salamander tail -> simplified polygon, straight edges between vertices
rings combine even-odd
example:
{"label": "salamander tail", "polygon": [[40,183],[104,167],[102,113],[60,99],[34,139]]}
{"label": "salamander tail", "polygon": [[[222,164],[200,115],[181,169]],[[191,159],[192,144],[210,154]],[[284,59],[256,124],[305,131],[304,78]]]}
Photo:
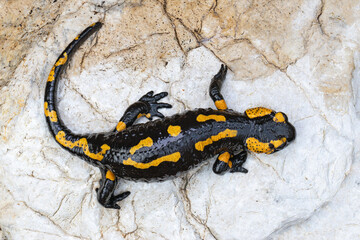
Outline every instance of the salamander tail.
{"label": "salamander tail", "polygon": [[76,50],[88,37],[101,28],[102,24],[103,23],[97,22],[87,28],[71,42],[58,58],[56,62],[52,68],[48,77],[45,91],[44,106],[44,111],[47,123],[48,126],[52,134],[58,143],[67,150],[76,154],[82,154],[86,151],[86,147],[83,138],[71,132],[63,123],[58,113],[56,99],[57,91],[56,93],[57,85],[58,81],[63,70],[68,62],[70,58]]}

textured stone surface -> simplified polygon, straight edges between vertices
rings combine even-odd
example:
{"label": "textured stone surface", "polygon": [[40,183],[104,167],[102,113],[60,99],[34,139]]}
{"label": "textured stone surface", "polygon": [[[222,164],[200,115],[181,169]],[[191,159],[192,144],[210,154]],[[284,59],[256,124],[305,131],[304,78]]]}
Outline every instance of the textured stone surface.
{"label": "textured stone surface", "polygon": [[[11,239],[273,239],[353,239],[359,237],[360,231],[359,145],[360,87],[360,22],[358,1],[344,0],[340,7],[336,0],[268,1],[216,1],[141,0],[135,1],[76,1],[13,1],[0,3],[0,225],[4,238]],[[99,20],[104,23],[103,28],[80,48],[67,69],[59,85],[59,111],[66,125],[77,133],[108,131],[114,127],[126,108],[149,90],[170,92],[167,100],[174,108],[162,111],[167,115],[200,107],[214,107],[207,93],[210,80],[223,62],[231,68],[222,90],[229,107],[240,112],[258,105],[285,112],[297,130],[297,140],[285,149],[272,155],[250,155],[246,164],[249,174],[227,174],[218,177],[211,171],[213,160],[172,180],[152,184],[121,181],[118,191],[130,190],[132,194],[122,202],[120,211],[104,209],[97,202],[95,192],[100,175],[98,170],[61,149],[48,132],[43,114],[43,95],[47,76],[58,55],[75,36],[91,23]]]}

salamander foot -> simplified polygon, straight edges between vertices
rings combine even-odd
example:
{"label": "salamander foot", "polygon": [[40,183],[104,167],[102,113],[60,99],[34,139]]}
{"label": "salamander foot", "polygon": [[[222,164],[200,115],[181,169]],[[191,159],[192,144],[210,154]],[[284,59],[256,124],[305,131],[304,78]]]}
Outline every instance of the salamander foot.
{"label": "salamander foot", "polygon": [[163,108],[170,108],[173,106],[167,103],[157,102],[158,101],[163,98],[167,96],[169,94],[166,92],[162,92],[158,94],[154,95],[153,96],[154,92],[152,91],[151,91],[149,92],[139,99],[139,101],[149,104],[150,110],[147,112],[151,115],[147,118],[151,120],[152,120],[152,117],[156,116],[160,118],[164,118],[164,115],[158,111],[158,109]]}

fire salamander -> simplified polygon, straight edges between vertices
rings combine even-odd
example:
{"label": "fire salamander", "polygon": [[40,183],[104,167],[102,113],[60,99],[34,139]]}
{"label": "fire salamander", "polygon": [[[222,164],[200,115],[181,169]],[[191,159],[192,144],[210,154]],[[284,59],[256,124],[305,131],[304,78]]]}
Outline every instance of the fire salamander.
{"label": "fire salamander", "polygon": [[[76,134],[66,127],[59,116],[56,103],[56,88],[59,77],[66,64],[71,56],[81,43],[100,28],[102,24],[98,22],[85,29],[80,35],[75,38],[61,54],[52,68],[48,77],[45,92],[44,107],[47,124],[54,138],[61,147],[100,168],[102,175],[100,186],[97,190],[97,198],[100,204],[107,208],[120,208],[117,203],[127,197],[131,193],[127,191],[116,195],[114,191],[120,178],[136,180],[161,180],[187,170],[197,165],[208,158],[217,155],[213,168],[215,174],[233,173],[237,172],[248,173],[243,165],[247,157],[247,150],[257,153],[263,153],[270,154],[282,149],[289,143],[295,139],[295,128],[289,123],[286,114],[261,107],[246,110],[244,114],[228,109],[220,90],[227,72],[227,67],[222,65],[220,70],[211,81],[209,91],[217,109],[198,109],[169,117],[165,117],[158,110],[162,108],[171,108],[170,104],[158,102],[167,95],[167,91],[156,94],[150,91],[133,104],[129,106],[115,128],[111,132],[91,134]],[[159,119],[141,124],[134,125],[135,120],[144,116],[150,120],[154,117],[158,117]]]}

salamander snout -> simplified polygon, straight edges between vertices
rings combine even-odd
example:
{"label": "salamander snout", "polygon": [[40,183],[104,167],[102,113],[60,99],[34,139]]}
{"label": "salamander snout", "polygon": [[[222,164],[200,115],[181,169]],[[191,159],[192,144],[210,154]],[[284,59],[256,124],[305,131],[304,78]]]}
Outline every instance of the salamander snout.
{"label": "salamander snout", "polygon": [[288,127],[288,136],[286,137],[288,142],[292,142],[296,137],[296,132],[295,128],[291,123],[287,123]]}

